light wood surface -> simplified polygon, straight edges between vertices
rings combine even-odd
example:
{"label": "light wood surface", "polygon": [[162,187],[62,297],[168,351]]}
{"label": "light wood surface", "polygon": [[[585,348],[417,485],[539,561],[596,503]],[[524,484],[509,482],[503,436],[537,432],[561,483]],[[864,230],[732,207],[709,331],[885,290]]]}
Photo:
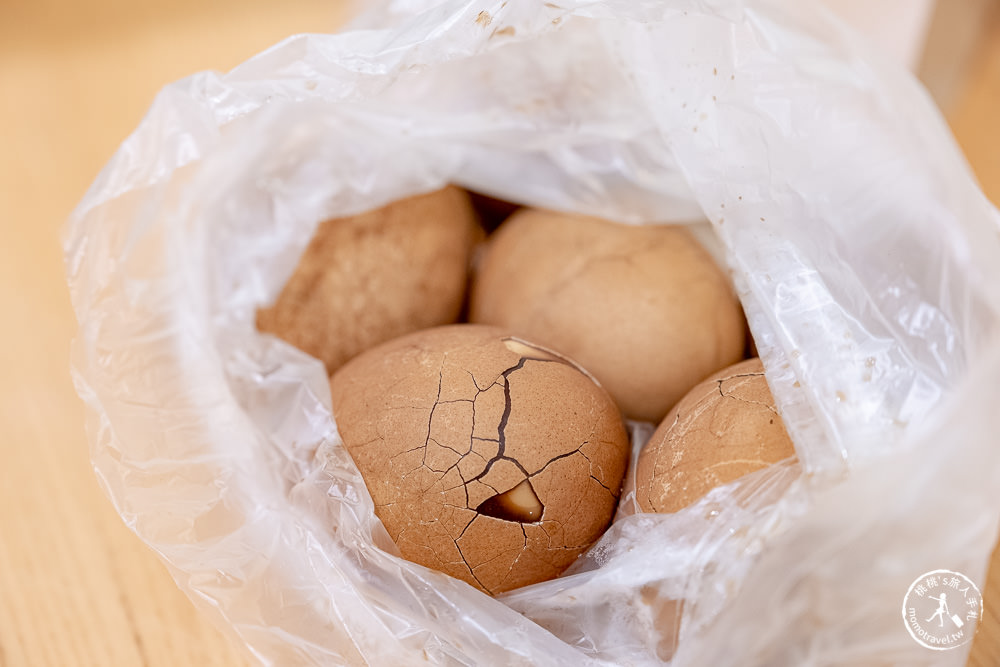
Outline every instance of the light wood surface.
{"label": "light wood surface", "polygon": [[[297,32],[331,30],[343,22],[349,9],[345,0],[243,0],[148,2],[101,0],[77,3],[54,0],[0,0],[0,370],[0,667],[96,665],[246,665],[244,654],[200,616],[175,586],[163,565],[126,529],[99,488],[90,466],[83,431],[83,411],[68,377],[68,347],[75,325],[64,284],[58,235],[61,224],[120,141],[133,129],[162,84],[201,69],[227,69],[281,38]],[[1000,202],[1000,28],[998,23],[974,62],[970,80],[949,118],[992,200]],[[996,552],[986,592],[986,624],[977,638],[970,665],[1000,665],[1000,551]]]}
{"label": "light wood surface", "polygon": [[210,625],[176,587],[164,566],[124,525],[100,489],[92,471],[83,430],[83,409],[68,375],[68,345],[76,327],[64,281],[59,234],[60,226],[114,150],[139,122],[156,93],[164,84],[203,69],[226,70],[292,33],[330,31],[343,23],[348,6],[343,0],[291,0],[279,3],[260,0],[176,0],[169,2],[24,0],[20,5],[0,0],[0,450],[0,667],[146,666],[228,666],[249,664],[242,651]]}
{"label": "light wood surface", "polygon": [[[987,25],[971,62],[964,88],[949,111],[948,118],[957,139],[974,170],[984,192],[994,204],[1000,205],[1000,3],[995,3],[991,12],[986,15]],[[984,602],[984,619],[981,629],[975,638],[968,663],[969,667],[997,667],[1000,663],[1000,542],[992,554],[987,580],[983,588]]]}

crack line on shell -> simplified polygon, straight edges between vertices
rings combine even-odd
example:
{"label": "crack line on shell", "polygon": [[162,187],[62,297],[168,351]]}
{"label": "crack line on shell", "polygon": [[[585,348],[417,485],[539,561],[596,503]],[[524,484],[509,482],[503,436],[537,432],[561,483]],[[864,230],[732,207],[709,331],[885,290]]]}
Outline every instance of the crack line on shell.
{"label": "crack line on shell", "polygon": [[442,359],[439,369],[439,380],[436,397],[429,414],[427,425],[427,433],[425,438],[423,455],[422,460],[422,465],[429,468],[426,464],[426,459],[427,451],[431,437],[432,425],[433,417],[440,400],[442,390],[443,378],[443,369],[447,354]]}
{"label": "crack line on shell", "polygon": [[469,481],[480,481],[489,473],[496,462],[503,460],[511,462],[528,478],[530,474],[517,460],[505,455],[506,438],[505,429],[509,419],[512,408],[510,389],[510,376],[515,372],[523,368],[528,361],[534,361],[542,363],[558,363],[562,364],[565,362],[548,359],[544,359],[532,357],[521,357],[516,365],[503,371],[500,376],[503,380],[504,400],[505,398],[504,410],[498,428],[498,454],[488,461],[484,471]]}
{"label": "crack line on shell", "polygon": [[587,458],[582,451],[582,447],[589,443],[589,440],[588,440],[575,449],[569,452],[555,456],[544,464],[540,469],[528,476],[528,480],[542,473],[552,464],[557,461],[571,456],[578,453]]}
{"label": "crack line on shell", "polygon": [[[424,445],[411,448],[393,456],[390,460],[393,460],[402,455],[415,451],[419,449],[423,449],[421,466],[435,473],[440,473],[442,478],[453,469],[458,469],[461,458],[444,470],[440,470],[427,465],[426,458],[429,445],[431,441],[440,446],[451,450],[462,456],[465,456],[450,446],[444,445],[430,437],[433,421],[434,414],[438,406],[442,404],[450,404],[462,402],[466,402],[472,404],[473,416],[473,427],[471,433],[474,434],[475,430],[475,401],[478,396],[487,391],[494,385],[501,386],[495,381],[484,389],[479,386],[473,374],[467,370],[477,389],[476,397],[469,399],[454,399],[446,401],[440,400],[443,383],[443,373],[444,365],[447,359],[447,354],[442,359],[439,369],[439,381],[437,395],[433,404],[432,404],[428,418],[428,423],[427,434]],[[495,440],[483,438],[478,438],[470,435],[470,449],[466,454],[473,452],[471,440],[477,440],[493,442],[499,442],[499,440]],[[405,474],[404,479],[417,470],[415,469]],[[491,485],[487,485],[492,489],[497,492]],[[516,461],[509,459],[519,466]]]}
{"label": "crack line on shell", "polygon": [[524,539],[521,550],[512,562],[504,576],[500,582],[501,587],[510,578],[511,574],[521,558],[524,555],[528,552],[528,537],[523,522],[520,526]]}
{"label": "crack line on shell", "polygon": [[780,416],[775,408],[767,403],[745,399],[723,391],[722,384],[727,381],[738,378],[744,378],[759,377],[765,375],[762,373],[746,373],[733,375],[722,378],[716,380],[718,390],[721,397],[728,398],[752,405],[757,405],[765,408],[776,416]]}
{"label": "crack line on shell", "polygon": [[596,481],[611,494],[613,498],[617,499],[619,496],[612,489],[608,487],[599,479],[593,474],[593,462],[582,450],[583,444],[578,451],[588,462],[591,470],[590,477]]}

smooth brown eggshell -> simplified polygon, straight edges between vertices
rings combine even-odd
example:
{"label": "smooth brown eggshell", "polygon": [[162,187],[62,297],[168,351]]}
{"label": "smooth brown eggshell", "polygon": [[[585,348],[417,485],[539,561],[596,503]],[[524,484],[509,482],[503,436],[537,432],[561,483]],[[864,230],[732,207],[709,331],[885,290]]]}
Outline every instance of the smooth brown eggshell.
{"label": "smooth brown eggshell", "polygon": [[[619,412],[608,394],[568,359],[512,337],[501,329],[470,324],[441,327],[404,336],[369,350],[348,363],[331,378],[332,406],[338,429],[373,498],[376,513],[405,558],[457,577],[488,593],[495,594],[557,576],[604,531],[613,516],[627,462],[628,442]],[[499,518],[496,513],[524,504],[520,520]]]}
{"label": "smooth brown eggshell", "polygon": [[625,225],[589,217],[526,208],[513,214],[492,236],[474,281],[469,320],[499,326],[563,353],[591,372],[616,400],[626,417],[656,423],[699,380],[741,358],[744,348],[744,317],[728,278],[688,230],[681,226],[657,225]]}
{"label": "smooth brown eggshell", "polygon": [[759,359],[750,359],[725,369],[700,383],[681,400],[659,426],[639,455],[635,473],[636,501],[643,512],[671,513],[693,504],[712,489],[795,455],[794,447],[777,412],[774,400],[765,380],[763,366]]}
{"label": "smooth brown eggshell", "polygon": [[461,311],[467,286],[470,255],[482,235],[467,193],[452,186],[434,192],[400,200],[382,208],[354,216],[322,222],[274,305],[257,311],[257,326],[260,331],[274,334],[322,361],[330,374],[352,357],[372,346],[408,332],[456,321]]}

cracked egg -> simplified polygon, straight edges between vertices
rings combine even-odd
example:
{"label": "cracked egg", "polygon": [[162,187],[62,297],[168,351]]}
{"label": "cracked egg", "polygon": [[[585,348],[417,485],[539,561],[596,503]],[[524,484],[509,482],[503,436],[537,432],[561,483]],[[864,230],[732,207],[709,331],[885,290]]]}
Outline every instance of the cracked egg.
{"label": "cracked egg", "polygon": [[679,225],[629,225],[596,218],[536,209],[521,209],[503,223],[489,241],[475,276],[470,303],[470,321],[502,327],[566,354],[592,373],[615,399],[626,417],[656,423],[700,379],[741,359],[745,343],[742,309],[727,276],[689,230]]}
{"label": "cracked egg", "polygon": [[775,402],[766,382],[762,362],[755,358],[728,367],[695,386],[668,414],[640,453],[635,471],[636,501],[643,512],[675,513],[696,502],[712,489],[795,455],[794,447],[776,410]]}
{"label": "cracked egg", "polygon": [[468,324],[440,327],[404,336],[367,351],[348,363],[331,378],[332,406],[339,431],[374,500],[375,511],[404,558],[459,578],[491,595],[555,577],[598,538],[613,517],[628,457],[628,440],[619,411],[606,391],[574,363],[551,351],[513,337],[494,327]]}

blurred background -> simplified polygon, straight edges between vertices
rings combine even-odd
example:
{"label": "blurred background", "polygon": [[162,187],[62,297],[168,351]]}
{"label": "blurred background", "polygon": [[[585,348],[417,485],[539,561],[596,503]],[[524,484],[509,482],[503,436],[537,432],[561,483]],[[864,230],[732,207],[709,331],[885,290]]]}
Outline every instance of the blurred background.
{"label": "blurred background", "polygon": [[[195,612],[189,601],[177,590],[164,566],[130,534],[101,492],[90,467],[83,431],[84,414],[68,376],[68,349],[75,325],[63,278],[59,228],[105,162],[142,117],[157,91],[166,83],[204,69],[226,70],[292,33],[335,31],[363,3],[349,0],[146,0],[0,0],[0,449],[0,667],[30,665],[247,665],[239,651]],[[822,0],[922,79],[943,112],[988,197],[1000,203],[1000,0]],[[968,664],[1000,666],[1000,550],[996,551],[985,591],[986,616]]]}

